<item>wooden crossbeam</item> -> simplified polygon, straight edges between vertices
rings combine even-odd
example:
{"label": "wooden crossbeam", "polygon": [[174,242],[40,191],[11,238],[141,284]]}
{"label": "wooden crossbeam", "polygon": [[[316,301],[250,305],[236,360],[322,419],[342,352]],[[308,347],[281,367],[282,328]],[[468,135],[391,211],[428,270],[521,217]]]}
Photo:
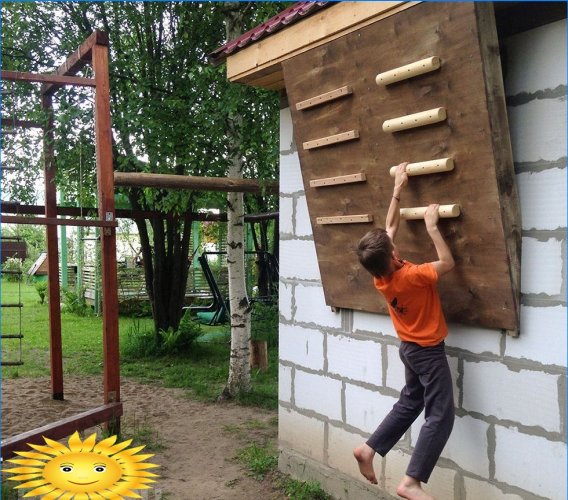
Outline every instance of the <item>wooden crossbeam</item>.
{"label": "wooden crossbeam", "polygon": [[350,174],[341,176],[337,176],[328,178],[316,179],[310,181],[310,187],[323,187],[328,186],[346,184],[351,183],[366,182],[366,174],[363,172],[360,173]]}
{"label": "wooden crossbeam", "polygon": [[19,81],[36,82],[57,84],[60,86],[67,85],[86,86],[95,87],[95,79],[72,76],[62,76],[51,74],[45,74],[27,73],[14,71],[2,70],[0,76],[2,80],[13,81]]}
{"label": "wooden crossbeam", "polygon": [[31,225],[60,226],[67,226],[100,227],[117,227],[118,225],[116,220],[111,221],[80,219],[63,219],[55,217],[32,217],[20,216],[2,215],[0,219],[0,223],[26,224]]}
{"label": "wooden crossbeam", "polygon": [[316,217],[317,224],[325,225],[326,224],[341,224],[364,223],[373,222],[373,214],[362,214],[360,215],[337,216],[323,217]]}
{"label": "wooden crossbeam", "polygon": [[[43,128],[43,124],[39,122],[27,120],[22,120],[14,118],[6,117],[1,117],[1,123],[2,127],[9,127],[32,128]],[[3,133],[7,133],[4,130]]]}
{"label": "wooden crossbeam", "polygon": [[308,109],[319,105],[325,103],[332,101],[345,96],[352,94],[353,91],[351,86],[345,86],[320,95],[307,99],[296,104],[296,110]]}
{"label": "wooden crossbeam", "polygon": [[27,451],[27,443],[34,444],[44,444],[43,436],[54,440],[58,440],[71,435],[76,431],[81,431],[87,429],[104,422],[108,422],[114,419],[118,419],[123,413],[123,409],[121,401],[104,405],[46,425],[6,439],[2,441],[1,450],[1,455],[3,460],[13,457],[16,451]]}
{"label": "wooden crossbeam", "polygon": [[310,141],[304,142],[302,147],[306,150],[327,146],[342,142],[347,141],[353,140],[359,138],[359,130],[352,130],[346,132]]}

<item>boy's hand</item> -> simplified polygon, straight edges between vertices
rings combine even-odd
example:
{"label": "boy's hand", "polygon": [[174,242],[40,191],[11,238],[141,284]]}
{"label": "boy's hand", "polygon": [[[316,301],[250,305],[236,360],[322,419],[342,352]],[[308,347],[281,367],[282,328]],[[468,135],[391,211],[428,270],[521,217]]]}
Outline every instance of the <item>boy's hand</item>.
{"label": "boy's hand", "polygon": [[424,217],[425,222],[427,230],[436,228],[437,224],[439,220],[439,210],[440,204],[430,204],[427,208]]}
{"label": "boy's hand", "polygon": [[407,185],[408,181],[408,175],[406,172],[406,167],[408,164],[408,162],[403,162],[396,167],[395,175],[394,190],[393,195],[396,197],[400,197],[400,193],[403,187]]}

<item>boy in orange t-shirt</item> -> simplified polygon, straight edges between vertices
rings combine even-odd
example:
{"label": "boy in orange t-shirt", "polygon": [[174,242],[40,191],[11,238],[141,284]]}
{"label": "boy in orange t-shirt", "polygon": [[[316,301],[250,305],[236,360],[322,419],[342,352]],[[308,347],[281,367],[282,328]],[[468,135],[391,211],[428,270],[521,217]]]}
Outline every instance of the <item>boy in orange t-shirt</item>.
{"label": "boy in orange t-shirt", "polygon": [[409,500],[433,500],[422,488],[421,482],[427,482],[452,430],[454,419],[453,385],[445,351],[444,339],[447,335],[447,327],[436,288],[437,280],[454,267],[454,261],[450,250],[437,227],[439,205],[429,205],[424,218],[427,231],[436,249],[438,257],[437,261],[416,265],[401,259],[394,243],[400,220],[399,204],[401,191],[408,182],[406,163],[397,166],[393,196],[388,210],[385,229],[375,229],[366,234],[359,242],[357,253],[362,266],[373,276],[374,286],[383,294],[389,305],[389,313],[401,342],[399,353],[405,368],[405,385],[396,404],[366,443],[353,450],[361,472],[371,483],[378,484],[372,464],[376,452],[383,456],[396,444],[425,408],[425,422],[421,430],[405,475],[396,490],[398,495]]}

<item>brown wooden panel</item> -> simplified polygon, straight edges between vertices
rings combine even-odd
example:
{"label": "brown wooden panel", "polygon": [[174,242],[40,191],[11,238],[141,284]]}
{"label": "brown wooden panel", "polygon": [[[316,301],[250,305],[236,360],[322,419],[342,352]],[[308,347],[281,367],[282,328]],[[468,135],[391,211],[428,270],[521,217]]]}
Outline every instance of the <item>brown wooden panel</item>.
{"label": "brown wooden panel", "polygon": [[[457,268],[441,280],[439,287],[447,316],[452,321],[514,331],[518,329],[520,214],[516,195],[496,36],[491,4],[461,2],[451,3],[425,2],[282,63],[287,93],[293,119],[296,144],[352,129],[359,131],[359,139],[312,150],[298,150],[327,305],[386,313],[386,305],[373,288],[369,276],[358,263],[355,252],[357,241],[371,226],[383,226],[392,192],[393,182],[388,169],[402,161],[419,162],[446,157],[453,158],[455,167],[452,171],[412,177],[402,195],[401,207],[418,207],[432,203],[461,205],[461,217],[441,220],[440,225],[457,261]],[[413,262],[432,260],[437,256],[425,230],[423,220],[401,221],[397,244],[404,257]],[[378,73],[423,59],[434,53],[443,61],[439,70],[385,86],[377,86],[374,79]],[[447,109],[447,119],[443,122],[394,133],[384,133],[381,126],[385,120],[439,107]],[[301,111],[296,110],[296,103],[345,85],[353,87],[353,96]],[[367,183],[330,186],[324,190],[310,187],[309,180],[344,175],[361,170],[367,177]],[[374,214],[374,222],[366,225],[317,225],[317,217],[344,216],[363,213]]]}

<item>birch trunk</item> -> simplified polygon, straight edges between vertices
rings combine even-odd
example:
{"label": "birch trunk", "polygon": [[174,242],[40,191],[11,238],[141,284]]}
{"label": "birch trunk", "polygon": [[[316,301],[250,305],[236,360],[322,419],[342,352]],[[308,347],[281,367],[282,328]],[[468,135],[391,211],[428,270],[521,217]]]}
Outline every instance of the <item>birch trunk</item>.
{"label": "birch trunk", "polygon": [[[227,384],[223,391],[222,398],[232,398],[242,392],[250,391],[250,379],[249,346],[251,334],[250,323],[250,306],[246,289],[244,230],[244,207],[243,192],[227,194],[228,233],[227,238],[227,257],[229,284],[231,339],[231,347],[229,373]],[[231,159],[228,176],[229,178],[243,179],[243,159],[239,148],[242,129],[242,118],[236,110],[229,113],[227,124],[227,135],[229,140]],[[225,3],[225,18],[227,39],[231,40],[239,36],[242,31],[242,15],[238,2]]]}

